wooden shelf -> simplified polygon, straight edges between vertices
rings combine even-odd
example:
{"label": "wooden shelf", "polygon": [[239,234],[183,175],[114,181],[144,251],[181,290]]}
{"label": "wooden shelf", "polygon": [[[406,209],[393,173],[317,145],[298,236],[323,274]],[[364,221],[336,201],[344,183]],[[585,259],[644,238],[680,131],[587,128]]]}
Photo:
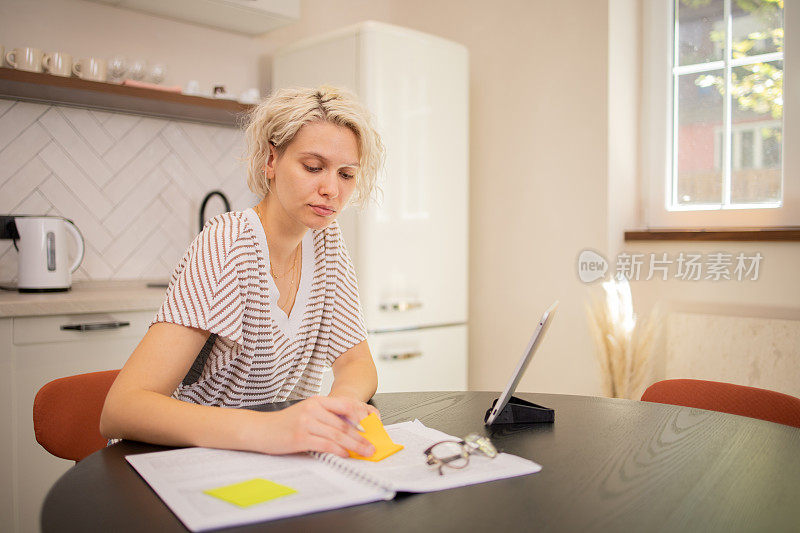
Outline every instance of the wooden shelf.
{"label": "wooden shelf", "polygon": [[743,241],[800,241],[800,227],[796,226],[760,228],[698,229],[653,229],[625,231],[625,241]]}
{"label": "wooden shelf", "polygon": [[88,81],[77,78],[65,78],[42,73],[27,72],[8,68],[0,68],[0,98],[21,100],[103,110],[236,127],[240,125],[244,115],[252,106],[230,100],[206,98],[159,90],[125,86],[117,84]]}

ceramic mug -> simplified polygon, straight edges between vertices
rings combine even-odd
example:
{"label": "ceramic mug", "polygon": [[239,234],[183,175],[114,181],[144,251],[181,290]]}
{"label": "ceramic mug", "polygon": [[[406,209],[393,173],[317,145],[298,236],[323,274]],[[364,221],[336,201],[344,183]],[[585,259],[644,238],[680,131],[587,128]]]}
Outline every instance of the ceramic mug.
{"label": "ceramic mug", "polygon": [[73,64],[72,55],[60,52],[56,52],[50,55],[45,54],[42,61],[43,68],[50,74],[63,77],[70,77],[72,74],[72,68]]}
{"label": "ceramic mug", "polygon": [[7,62],[15,69],[33,72],[42,72],[42,65],[43,53],[40,49],[29,47],[11,49],[5,56]]}
{"label": "ceramic mug", "polygon": [[105,59],[91,58],[81,58],[72,65],[72,72],[77,76],[85,80],[101,82],[105,82],[107,78],[107,65]]}

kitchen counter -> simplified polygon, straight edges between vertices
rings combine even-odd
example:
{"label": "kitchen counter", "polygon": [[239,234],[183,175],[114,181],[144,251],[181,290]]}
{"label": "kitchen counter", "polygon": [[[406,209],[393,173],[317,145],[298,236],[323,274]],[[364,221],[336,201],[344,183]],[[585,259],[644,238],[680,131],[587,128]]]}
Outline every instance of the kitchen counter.
{"label": "kitchen counter", "polygon": [[157,280],[132,280],[130,281],[92,281],[74,282],[71,291],[51,293],[23,293],[7,291],[0,291],[0,318],[27,316],[38,316],[81,313],[100,313],[126,311],[151,310],[155,313],[162,303],[164,298],[165,288],[148,288],[147,283]]}

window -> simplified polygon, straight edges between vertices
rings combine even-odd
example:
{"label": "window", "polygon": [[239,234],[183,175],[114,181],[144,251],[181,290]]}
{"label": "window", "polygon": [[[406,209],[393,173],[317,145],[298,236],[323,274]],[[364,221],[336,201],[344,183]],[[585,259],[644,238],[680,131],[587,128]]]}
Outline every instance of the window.
{"label": "window", "polygon": [[673,46],[673,158],[669,209],[714,209],[734,207],[764,208],[779,206],[782,201],[781,156],[783,104],[783,0],[675,0]]}
{"label": "window", "polygon": [[764,226],[800,224],[800,155],[783,149],[791,145],[792,128],[798,121],[797,99],[782,87],[797,87],[788,76],[800,80],[785,64],[799,63],[800,47],[790,39],[784,47],[784,34],[790,34],[800,13],[797,1],[785,12],[783,0],[662,0],[645,2],[643,113],[644,152],[642,168],[648,179],[643,192],[648,226]]}

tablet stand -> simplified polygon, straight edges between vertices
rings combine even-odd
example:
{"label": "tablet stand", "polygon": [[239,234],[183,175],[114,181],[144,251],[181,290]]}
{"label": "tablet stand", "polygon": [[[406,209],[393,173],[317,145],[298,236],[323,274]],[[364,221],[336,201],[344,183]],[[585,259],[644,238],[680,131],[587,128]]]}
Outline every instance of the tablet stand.
{"label": "tablet stand", "polygon": [[[506,405],[492,424],[535,423],[554,422],[554,410],[549,408],[538,405],[513,396],[511,396]],[[493,401],[491,406],[487,411],[484,418],[484,422],[488,419],[499,398]]]}

